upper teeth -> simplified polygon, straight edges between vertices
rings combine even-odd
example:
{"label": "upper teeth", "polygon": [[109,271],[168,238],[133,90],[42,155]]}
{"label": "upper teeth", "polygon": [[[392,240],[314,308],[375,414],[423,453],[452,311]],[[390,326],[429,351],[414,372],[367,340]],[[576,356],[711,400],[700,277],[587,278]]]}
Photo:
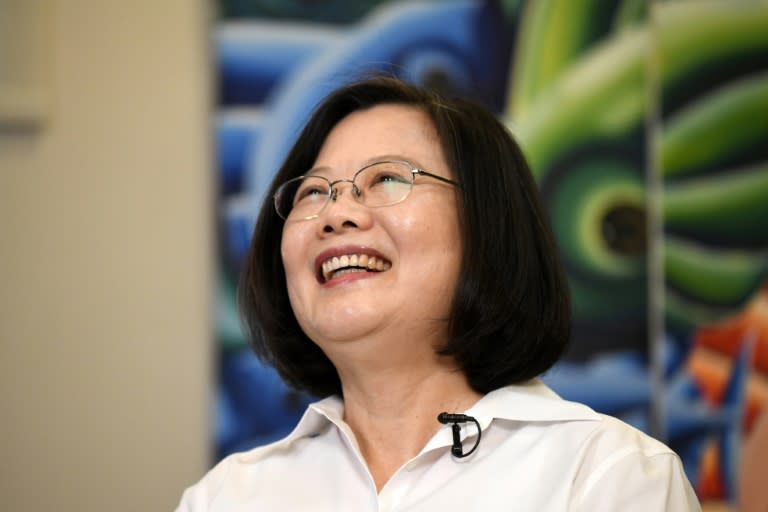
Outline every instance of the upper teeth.
{"label": "upper teeth", "polygon": [[383,271],[390,268],[391,264],[383,259],[365,254],[352,254],[334,257],[325,261],[322,265],[322,270],[323,278],[327,280],[338,270],[347,267],[354,267],[377,271]]}

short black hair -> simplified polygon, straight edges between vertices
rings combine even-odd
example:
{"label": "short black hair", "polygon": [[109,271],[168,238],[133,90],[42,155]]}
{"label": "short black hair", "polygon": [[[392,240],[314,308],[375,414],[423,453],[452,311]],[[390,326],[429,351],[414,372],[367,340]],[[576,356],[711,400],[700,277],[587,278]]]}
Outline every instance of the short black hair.
{"label": "short black hair", "polygon": [[504,125],[484,107],[462,98],[451,98],[409,84],[395,78],[379,76],[347,84],[329,95],[315,110],[273,180],[260,211],[238,288],[238,303],[248,339],[259,359],[273,366],[290,386],[318,396],[342,393],[337,370],[321,349],[302,331],[290,305],[280,247],[284,221],[276,213],[271,200],[279,184],[310,170],[330,130],[348,114],[383,104],[398,104],[413,107],[427,114],[436,129],[446,161],[460,185],[457,193],[461,235],[462,261],[448,325],[448,338],[444,346],[435,348],[439,354],[452,357],[474,390],[483,394],[503,386],[529,380],[550,368],[565,351],[571,334],[571,310],[567,283],[553,234],[536,185],[522,151]]}

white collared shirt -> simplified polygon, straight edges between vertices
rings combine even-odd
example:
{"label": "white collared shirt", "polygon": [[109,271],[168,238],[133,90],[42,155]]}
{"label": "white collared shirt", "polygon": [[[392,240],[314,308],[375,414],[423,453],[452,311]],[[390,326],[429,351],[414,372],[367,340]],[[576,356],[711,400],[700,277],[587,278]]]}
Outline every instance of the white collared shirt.
{"label": "white collared shirt", "polygon": [[[666,511],[682,512],[701,510],[698,501],[683,471],[679,458],[663,444],[612,417],[597,413],[584,405],[563,400],[537,379],[527,384],[506,387],[490,392],[464,413],[478,419],[483,433],[477,451],[464,459],[451,456],[452,427],[445,424],[416,456],[396,471],[379,493],[360,453],[354,435],[343,419],[343,402],[334,396],[310,405],[294,431],[281,441],[225,458],[198,483],[186,491],[176,512],[305,511],[493,511]],[[475,426],[462,426],[464,452],[470,450],[476,438]]]}

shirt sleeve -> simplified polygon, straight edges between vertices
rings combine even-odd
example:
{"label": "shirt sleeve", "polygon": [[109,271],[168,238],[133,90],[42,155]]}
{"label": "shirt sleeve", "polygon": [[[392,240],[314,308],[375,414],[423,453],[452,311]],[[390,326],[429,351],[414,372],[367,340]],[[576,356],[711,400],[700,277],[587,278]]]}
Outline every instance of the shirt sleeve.
{"label": "shirt sleeve", "polygon": [[614,452],[593,470],[581,487],[575,490],[572,511],[581,512],[621,511],[626,512],[659,512],[663,511],[676,512],[701,511],[701,506],[684,472],[679,457],[672,452],[657,453],[649,455],[633,447],[625,447]]}

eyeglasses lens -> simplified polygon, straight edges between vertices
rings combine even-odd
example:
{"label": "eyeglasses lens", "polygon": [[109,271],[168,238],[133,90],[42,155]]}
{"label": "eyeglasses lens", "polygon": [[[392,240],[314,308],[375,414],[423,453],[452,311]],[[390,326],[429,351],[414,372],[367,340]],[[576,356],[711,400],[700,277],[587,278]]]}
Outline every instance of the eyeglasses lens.
{"label": "eyeglasses lens", "polygon": [[382,162],[366,167],[355,176],[355,183],[360,191],[360,201],[370,207],[385,206],[398,203],[407,197],[411,189],[413,179],[410,166],[397,162]]}
{"label": "eyeglasses lens", "polygon": [[[353,197],[360,203],[370,207],[377,207],[395,204],[404,200],[411,191],[413,180],[412,168],[409,164],[398,162],[379,162],[361,169],[354,177]],[[281,185],[275,196],[275,207],[279,215],[285,219],[289,216],[299,219],[311,218],[321,213],[331,196],[330,190],[331,183],[323,177],[315,176],[307,176],[293,179]],[[334,188],[350,180],[339,180],[332,183]]]}

